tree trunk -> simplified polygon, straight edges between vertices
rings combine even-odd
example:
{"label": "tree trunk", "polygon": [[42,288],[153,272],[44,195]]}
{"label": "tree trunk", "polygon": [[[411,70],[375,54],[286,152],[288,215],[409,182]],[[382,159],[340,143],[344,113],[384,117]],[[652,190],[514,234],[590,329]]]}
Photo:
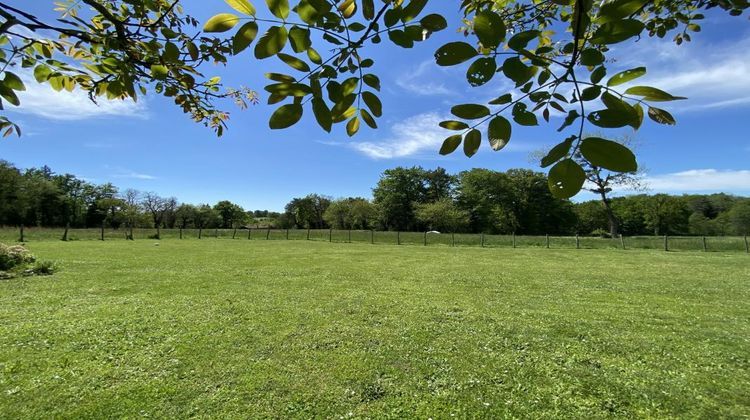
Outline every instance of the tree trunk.
{"label": "tree trunk", "polygon": [[62,241],[67,241],[68,239],[68,233],[70,225],[70,224],[68,221],[65,226],[64,235],[63,233]]}
{"label": "tree trunk", "polygon": [[602,201],[608,220],[610,234],[612,238],[616,238],[619,233],[619,222],[613,210],[609,199],[604,192],[600,192]]}

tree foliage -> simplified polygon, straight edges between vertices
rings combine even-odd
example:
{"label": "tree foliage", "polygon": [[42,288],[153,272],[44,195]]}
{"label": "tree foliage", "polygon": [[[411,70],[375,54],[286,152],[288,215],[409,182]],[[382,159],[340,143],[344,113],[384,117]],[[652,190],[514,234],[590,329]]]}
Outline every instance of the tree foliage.
{"label": "tree foliage", "polygon": [[[216,99],[232,97],[241,105],[258,100],[254,92],[221,87],[219,79],[202,75],[204,62],[226,63],[232,55],[251,55],[258,61],[275,57],[290,67],[288,73],[267,73],[268,104],[279,104],[270,117],[269,128],[286,129],[301,120],[306,110],[326,132],[341,123],[350,137],[358,132],[363,123],[375,129],[383,111],[378,94],[382,87],[366,48],[386,40],[407,50],[449,26],[443,15],[425,12],[430,0],[302,0],[292,5],[287,1],[266,1],[267,13],[248,0],[226,0],[226,7],[202,24],[183,12],[180,0],[62,0],[56,3],[61,18],[49,24],[17,7],[0,2],[0,64],[4,65],[0,88],[3,103],[19,106],[17,92],[26,88],[14,68],[20,66],[32,70],[37,82],[50,84],[56,90],[81,88],[93,98],[136,98],[150,90],[170,98],[195,119],[223,133],[228,114],[216,108]],[[689,0],[667,1],[627,0],[537,0],[533,1],[465,0],[460,3],[463,39],[449,42],[434,52],[437,66],[465,66],[467,83],[479,88],[497,76],[507,78],[516,88],[484,104],[457,104],[450,109],[457,120],[445,121],[440,126],[460,132],[447,137],[439,153],[450,154],[462,144],[465,155],[473,157],[486,137],[492,150],[501,150],[511,141],[513,124],[534,127],[554,113],[565,115],[560,141],[541,162],[549,168],[549,188],[556,197],[567,198],[579,192],[586,177],[579,161],[570,158],[579,154],[591,165],[623,173],[637,170],[636,158],[626,147],[602,138],[583,138],[586,126],[608,129],[642,126],[646,116],[655,123],[673,125],[677,121],[660,103],[684,99],[655,87],[632,84],[648,71],[642,65],[608,76],[612,45],[631,43],[643,36],[672,37],[676,45],[691,40],[692,34],[700,31],[705,9],[718,8],[740,16],[748,6],[747,0]],[[0,117],[0,126],[8,135],[21,130],[5,117]],[[18,26],[35,33],[33,37],[18,30]]]}

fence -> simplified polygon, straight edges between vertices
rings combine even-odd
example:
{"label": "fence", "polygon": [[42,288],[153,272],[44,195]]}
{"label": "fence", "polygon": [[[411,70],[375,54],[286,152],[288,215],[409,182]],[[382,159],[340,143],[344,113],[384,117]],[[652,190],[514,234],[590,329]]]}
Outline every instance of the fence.
{"label": "fence", "polygon": [[[583,236],[531,236],[449,233],[438,234],[434,233],[319,229],[252,229],[159,229],[160,240],[199,239],[271,240],[303,240],[354,243],[460,247],[471,246],[493,248],[529,248],[582,249],[654,249],[668,251],[739,252],[750,253],[750,245],[747,237],[647,236],[618,237],[613,239]],[[65,234],[65,228],[33,228],[0,227],[0,242],[61,240]],[[67,240],[127,240],[131,232],[125,229],[68,229]],[[156,239],[157,229],[132,229],[132,240]]]}

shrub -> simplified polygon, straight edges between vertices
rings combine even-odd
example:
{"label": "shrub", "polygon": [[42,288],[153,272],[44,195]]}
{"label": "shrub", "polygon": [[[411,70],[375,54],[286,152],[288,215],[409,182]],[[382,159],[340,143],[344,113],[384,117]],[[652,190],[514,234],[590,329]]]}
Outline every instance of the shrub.
{"label": "shrub", "polygon": [[9,246],[0,243],[0,270],[8,270],[33,263],[36,259],[23,245],[17,245]]}
{"label": "shrub", "polygon": [[29,275],[52,275],[56,271],[56,267],[54,263],[50,261],[36,261],[32,267],[24,272],[24,274]]}

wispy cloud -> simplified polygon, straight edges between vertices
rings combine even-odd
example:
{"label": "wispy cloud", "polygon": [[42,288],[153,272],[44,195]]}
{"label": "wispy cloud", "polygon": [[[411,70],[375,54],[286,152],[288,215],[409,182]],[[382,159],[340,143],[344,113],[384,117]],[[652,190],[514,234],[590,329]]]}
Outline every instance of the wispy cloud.
{"label": "wispy cloud", "polygon": [[124,179],[148,180],[154,180],[158,177],[151,175],[128,170],[118,170],[110,176],[113,178]]}
{"label": "wispy cloud", "polygon": [[456,93],[447,87],[443,83],[436,81],[436,74],[441,71],[432,59],[421,63],[409,71],[401,74],[396,80],[396,85],[407,91],[418,95],[427,96],[451,95]]}
{"label": "wispy cloud", "polygon": [[700,39],[692,43],[678,47],[671,42],[647,40],[636,48],[632,48],[627,51],[616,51],[616,55],[629,56],[627,60],[619,63],[623,68],[638,65],[646,65],[650,74],[642,79],[637,79],[633,84],[645,84],[655,86],[676,95],[689,97],[688,101],[670,104],[668,108],[677,111],[686,111],[744,106],[750,104],[750,38],[741,36],[739,41],[719,44],[709,44]]}
{"label": "wispy cloud", "polygon": [[694,169],[681,172],[650,176],[646,177],[645,181],[650,190],[656,191],[673,192],[698,192],[702,191],[721,192],[745,192],[750,191],[750,170],[728,170],[706,169]]}
{"label": "wispy cloud", "polygon": [[21,102],[21,107],[8,107],[8,110],[53,120],[71,121],[88,119],[100,117],[119,117],[148,118],[147,107],[145,101],[134,102],[130,100],[107,100],[101,97],[96,104],[90,100],[85,92],[77,89],[72,92],[63,91],[59,92],[54,91],[49,85],[37,83],[28,73],[22,73],[18,75],[23,79],[27,91],[17,93]]}
{"label": "wispy cloud", "polygon": [[[375,141],[355,141],[351,143],[326,143],[332,145],[344,145],[372,159],[391,159],[415,157],[435,157],[446,137],[456,132],[447,131],[438,126],[439,122],[452,118],[433,112],[429,112],[407,118],[393,124],[390,129],[391,135],[381,140]],[[505,148],[503,152],[528,152],[532,150],[531,146],[516,141]],[[490,149],[483,144],[481,151]]]}

